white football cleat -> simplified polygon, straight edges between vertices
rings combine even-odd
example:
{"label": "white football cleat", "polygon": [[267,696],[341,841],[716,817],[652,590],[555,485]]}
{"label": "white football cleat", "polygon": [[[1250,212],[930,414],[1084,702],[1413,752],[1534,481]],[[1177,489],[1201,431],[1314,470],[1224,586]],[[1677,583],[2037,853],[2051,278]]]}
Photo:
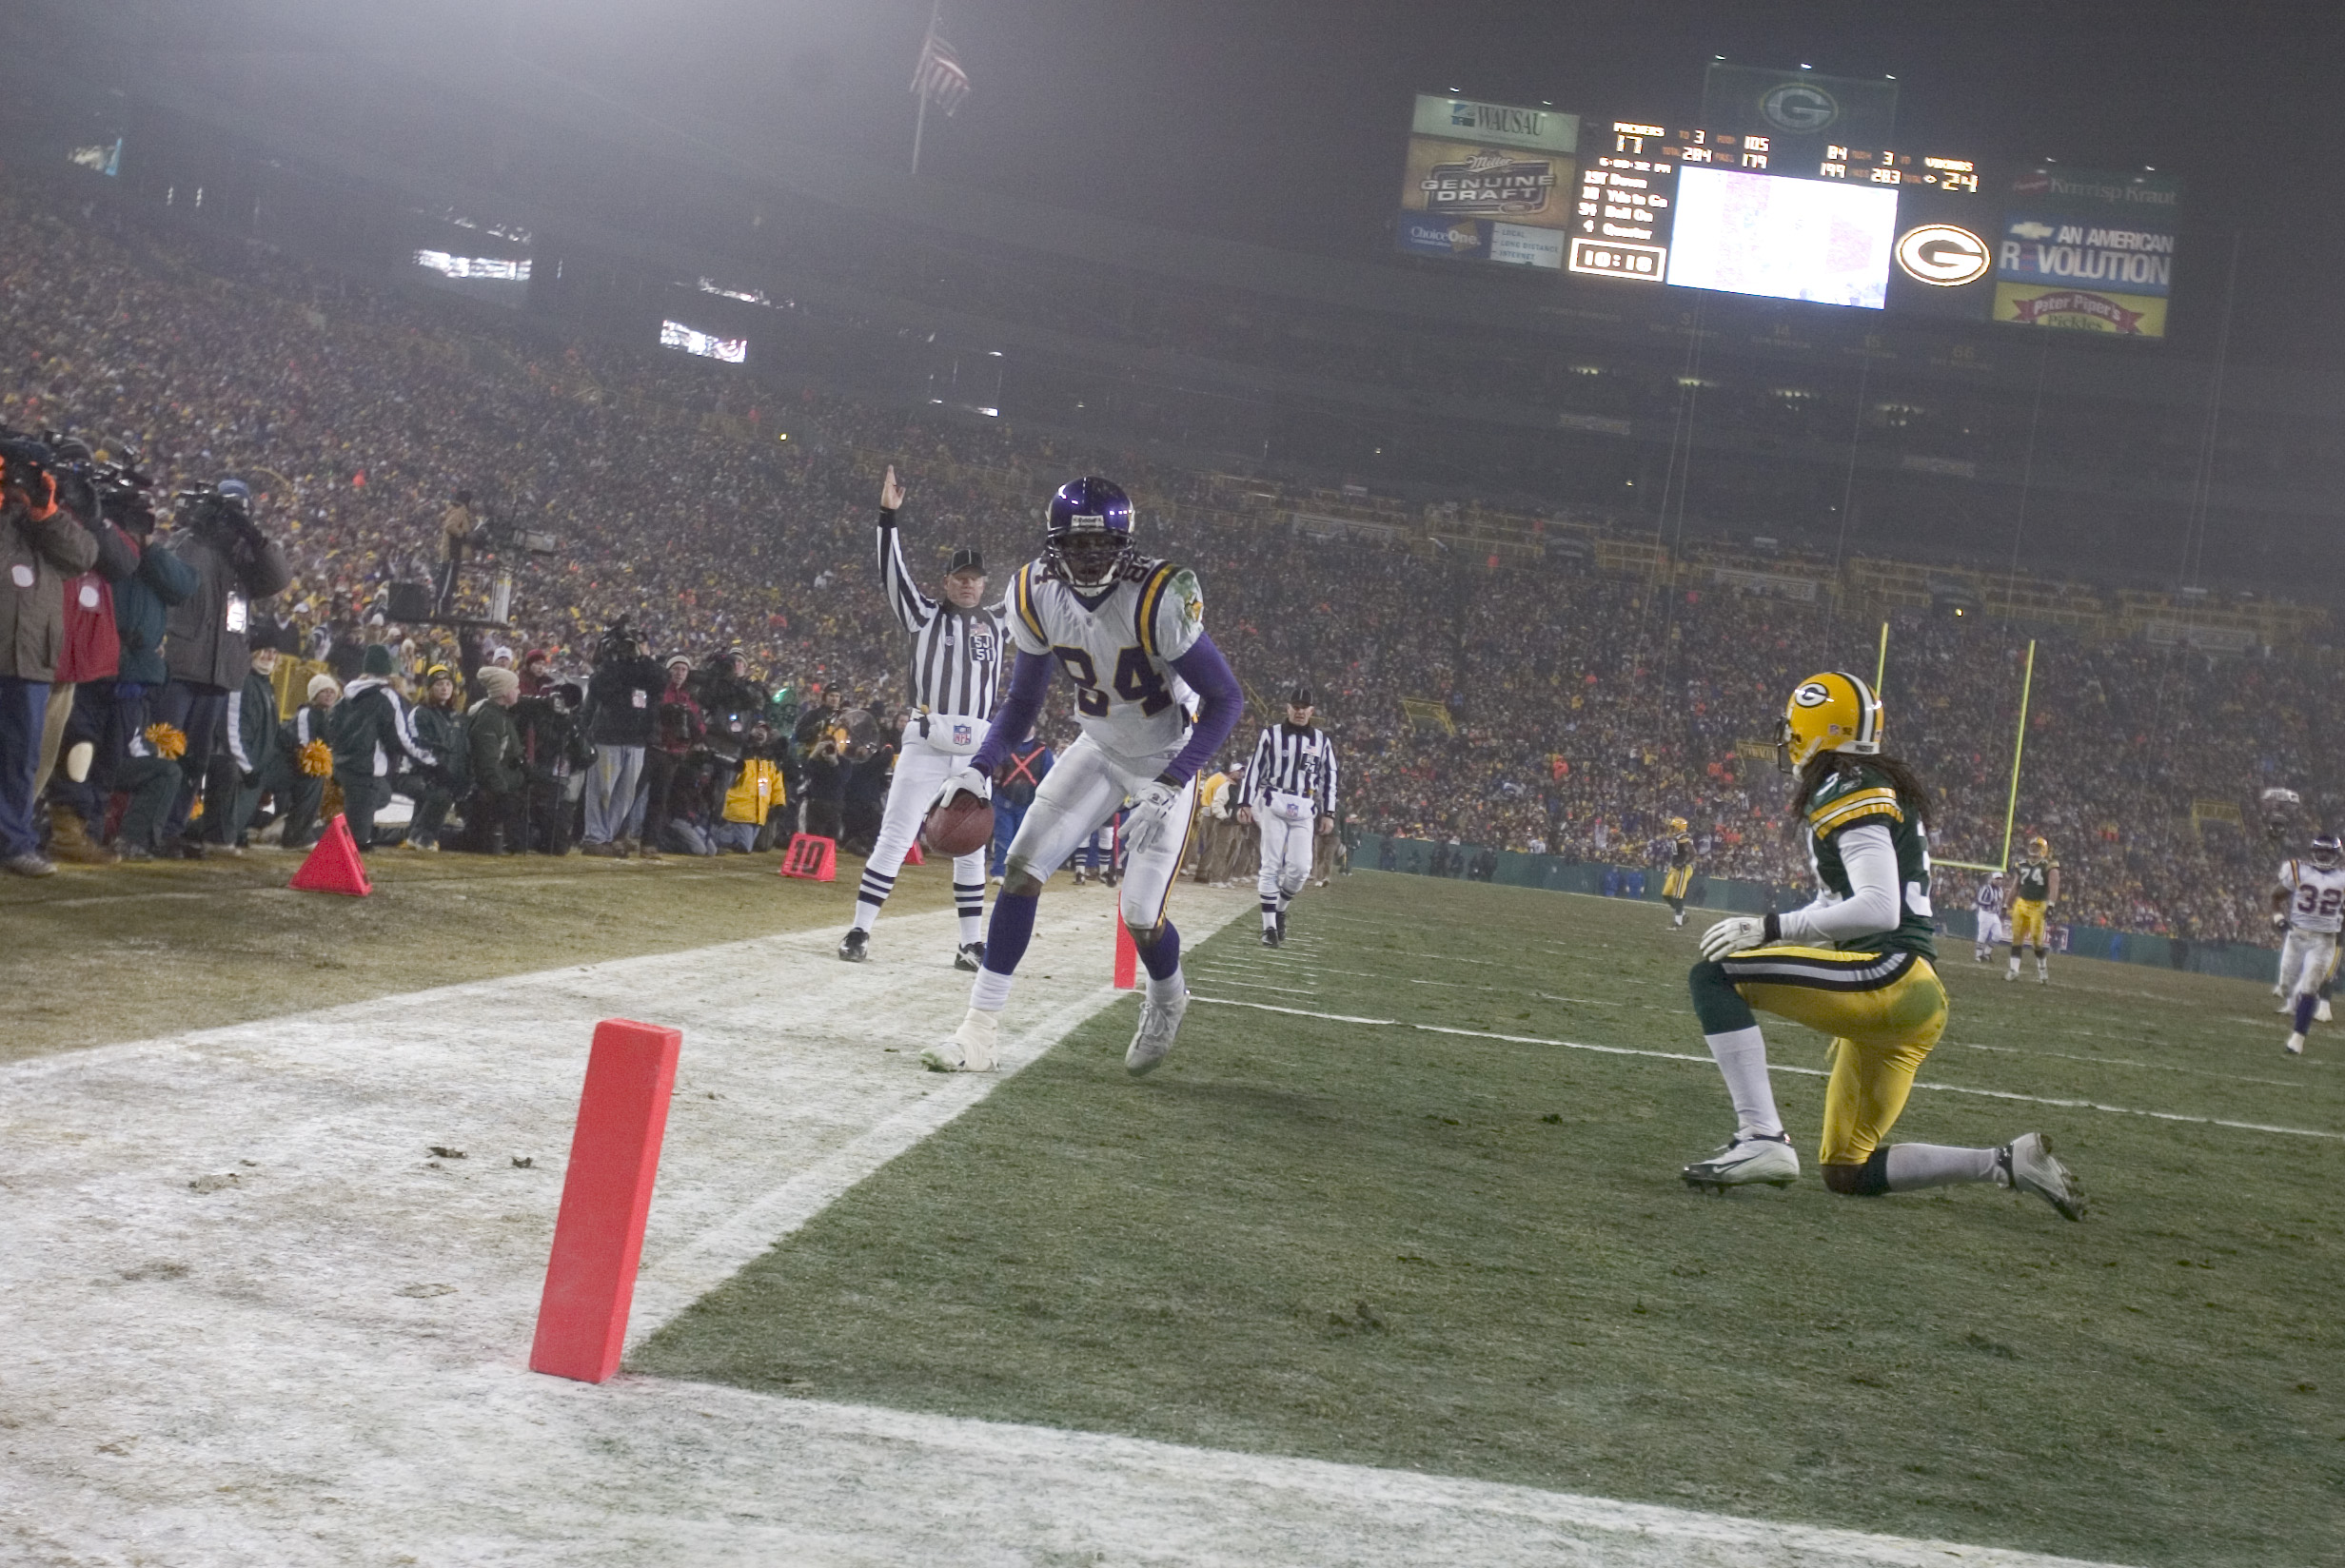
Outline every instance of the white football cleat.
{"label": "white football cleat", "polygon": [[1126,1067],[1128,1074],[1137,1077],[1153,1070],[1168,1055],[1190,1002],[1189,994],[1185,990],[1170,1002],[1160,1004],[1143,995],[1138,1026],[1127,1050]]}
{"label": "white football cleat", "polygon": [[2288,1015],[2294,1011],[2293,1000],[2283,1000],[2274,1009],[2276,1015]]}
{"label": "white football cleat", "polygon": [[1706,1158],[1683,1167],[1682,1178],[1690,1186],[1723,1192],[1728,1186],[1762,1184],[1782,1187],[1790,1186],[1799,1175],[1799,1163],[1787,1134],[1763,1135],[1739,1133]]}
{"label": "white football cleat", "polygon": [[2284,1045],[2284,1049],[2288,1054],[2301,1056],[2304,1052],[2307,1037],[2300,1033],[2292,1032]]}
{"label": "white football cleat", "polygon": [[2086,1205],[2068,1170],[2053,1154],[2050,1143],[2041,1133],[2028,1132],[1998,1150],[2000,1174],[2013,1189],[2040,1197],[2070,1222],[2083,1219]]}
{"label": "white football cleat", "polygon": [[971,1008],[954,1034],[939,1045],[923,1051],[919,1059],[924,1068],[936,1071],[992,1071],[997,1065],[996,1044],[999,1023],[998,1014]]}
{"label": "white football cleat", "polygon": [[2321,1023],[2333,1022],[2331,1004],[2326,998],[2318,1000],[2313,1020]]}

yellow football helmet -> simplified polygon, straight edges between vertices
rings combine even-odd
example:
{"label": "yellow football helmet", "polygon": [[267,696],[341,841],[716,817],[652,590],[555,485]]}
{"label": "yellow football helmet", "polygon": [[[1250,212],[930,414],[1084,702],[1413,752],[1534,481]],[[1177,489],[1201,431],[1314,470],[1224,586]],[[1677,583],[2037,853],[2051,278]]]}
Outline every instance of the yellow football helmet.
{"label": "yellow football helmet", "polygon": [[1667,827],[1672,833],[1685,833],[1689,828],[1688,820],[1681,816],[1672,816],[1668,821]]}
{"label": "yellow football helmet", "polygon": [[2047,859],[2050,853],[2050,847],[2047,839],[2040,835],[2034,835],[2027,840],[2027,851],[2030,858],[2039,859]]}
{"label": "yellow football helmet", "polygon": [[1879,754],[1883,722],[1882,704],[1869,685],[1854,675],[1829,671],[1810,676],[1794,688],[1778,729],[1777,754],[1780,770],[1793,774],[1820,753],[1833,752],[1867,755]]}

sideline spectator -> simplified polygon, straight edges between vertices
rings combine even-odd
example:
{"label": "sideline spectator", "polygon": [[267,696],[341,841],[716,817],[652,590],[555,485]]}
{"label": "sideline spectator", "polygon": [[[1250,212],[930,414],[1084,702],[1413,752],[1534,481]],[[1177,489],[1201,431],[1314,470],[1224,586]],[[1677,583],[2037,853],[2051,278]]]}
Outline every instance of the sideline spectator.
{"label": "sideline spectator", "polygon": [[50,682],[64,639],[63,580],[89,569],[98,558],[97,541],[57,504],[55,481],[47,470],[48,449],[27,441],[11,441],[0,449],[0,567],[7,575],[0,586],[0,867],[20,876],[52,875],[55,864],[41,853],[32,815],[33,788]]}

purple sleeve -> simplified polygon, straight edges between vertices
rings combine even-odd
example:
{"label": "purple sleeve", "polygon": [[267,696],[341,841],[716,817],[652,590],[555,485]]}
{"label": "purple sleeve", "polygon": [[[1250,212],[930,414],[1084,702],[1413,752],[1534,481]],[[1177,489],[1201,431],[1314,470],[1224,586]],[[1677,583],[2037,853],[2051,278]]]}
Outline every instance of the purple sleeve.
{"label": "purple sleeve", "polygon": [[1172,661],[1175,671],[1202,699],[1202,707],[1186,745],[1165,771],[1167,775],[1186,783],[1221,750],[1242,715],[1245,698],[1241,685],[1210,637],[1201,633],[1191,649]]}
{"label": "purple sleeve", "polygon": [[1019,649],[1017,655],[1009,692],[992,717],[986,740],[972,757],[970,765],[990,776],[998,768],[1008,749],[1025,738],[1036,721],[1055,661],[1050,654],[1037,655]]}

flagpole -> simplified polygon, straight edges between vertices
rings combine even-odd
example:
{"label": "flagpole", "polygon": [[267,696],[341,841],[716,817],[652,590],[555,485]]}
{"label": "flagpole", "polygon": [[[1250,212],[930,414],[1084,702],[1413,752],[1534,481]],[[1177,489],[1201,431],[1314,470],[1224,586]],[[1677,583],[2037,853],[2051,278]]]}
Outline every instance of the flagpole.
{"label": "flagpole", "polygon": [[[916,127],[911,165],[911,173],[917,176],[929,94],[924,86],[919,86],[917,91],[918,105],[916,114]],[[921,61],[925,64],[940,17],[941,0],[933,0],[931,20],[924,40]]]}

